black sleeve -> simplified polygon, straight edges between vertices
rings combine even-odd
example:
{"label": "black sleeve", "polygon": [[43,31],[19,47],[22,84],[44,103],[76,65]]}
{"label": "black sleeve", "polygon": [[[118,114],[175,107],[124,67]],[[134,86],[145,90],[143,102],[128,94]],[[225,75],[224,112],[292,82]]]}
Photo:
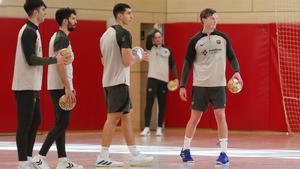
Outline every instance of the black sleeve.
{"label": "black sleeve", "polygon": [[192,39],[189,44],[187,50],[185,60],[187,60],[190,65],[192,65],[196,57],[196,52],[195,47],[196,43],[194,42],[197,40],[193,39]]}
{"label": "black sleeve", "polygon": [[56,52],[60,50],[68,47],[69,45],[69,39],[65,36],[57,36],[54,41],[54,52]]}
{"label": "black sleeve", "polygon": [[229,61],[232,68],[235,72],[240,72],[240,69],[238,61],[234,52],[230,41],[227,35],[224,35],[224,37],[226,40],[226,55]]}
{"label": "black sleeve", "polygon": [[168,49],[170,53],[169,60],[169,68],[172,70],[174,77],[178,79],[178,75],[177,70],[174,59],[172,52],[170,49]]}
{"label": "black sleeve", "polygon": [[189,73],[192,67],[194,61],[196,57],[195,43],[195,39],[192,39],[189,44],[188,47],[185,59],[185,62],[184,62],[182,70],[181,75],[180,87],[186,87],[186,85],[188,78]]}
{"label": "black sleeve", "polygon": [[31,29],[25,29],[22,35],[21,39],[21,43],[22,47],[25,57],[26,60],[29,65],[40,65],[49,64],[53,64],[57,63],[57,59],[54,57],[39,57],[37,56],[35,51],[36,45],[37,35],[35,31]]}
{"label": "black sleeve", "polygon": [[117,39],[120,49],[123,48],[132,48],[132,38],[130,32],[126,31],[119,31],[121,32],[117,33]]}

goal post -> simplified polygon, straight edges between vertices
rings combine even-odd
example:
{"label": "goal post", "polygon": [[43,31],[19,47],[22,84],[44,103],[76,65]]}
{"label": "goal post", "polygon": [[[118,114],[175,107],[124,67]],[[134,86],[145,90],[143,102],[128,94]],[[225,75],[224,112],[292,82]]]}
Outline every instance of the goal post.
{"label": "goal post", "polygon": [[289,133],[300,133],[300,0],[275,0],[276,27],[277,39],[278,57],[279,69],[280,85],[281,89],[282,99],[286,121],[288,128]]}

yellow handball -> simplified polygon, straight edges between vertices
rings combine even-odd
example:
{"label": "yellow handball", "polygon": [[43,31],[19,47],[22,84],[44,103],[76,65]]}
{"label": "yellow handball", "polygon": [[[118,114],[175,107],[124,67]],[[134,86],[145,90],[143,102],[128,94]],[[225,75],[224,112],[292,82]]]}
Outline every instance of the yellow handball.
{"label": "yellow handball", "polygon": [[76,104],[77,103],[67,99],[66,95],[64,95],[60,97],[59,101],[59,105],[61,108],[62,109],[66,111],[70,111],[71,110],[75,107]]}
{"label": "yellow handball", "polygon": [[177,82],[174,80],[172,80],[168,82],[167,86],[168,90],[173,91],[175,91],[178,87],[179,86]]}
{"label": "yellow handball", "polygon": [[64,48],[60,50],[60,53],[62,56],[66,56],[67,59],[70,59],[71,57],[71,53],[70,49],[66,48]]}
{"label": "yellow handball", "polygon": [[231,78],[228,82],[227,87],[230,92],[236,94],[234,93],[239,93],[242,89],[242,85],[238,80],[237,78]]}
{"label": "yellow handball", "polygon": [[143,52],[144,52],[143,48],[139,47],[135,47],[133,48],[132,49],[132,54],[134,57],[136,61],[141,61],[143,56]]}
{"label": "yellow handball", "polygon": [[65,57],[66,60],[67,58],[67,62],[63,63],[66,65],[70,64],[72,61],[72,54],[70,49],[68,48],[64,48],[59,51],[61,53],[59,54]]}

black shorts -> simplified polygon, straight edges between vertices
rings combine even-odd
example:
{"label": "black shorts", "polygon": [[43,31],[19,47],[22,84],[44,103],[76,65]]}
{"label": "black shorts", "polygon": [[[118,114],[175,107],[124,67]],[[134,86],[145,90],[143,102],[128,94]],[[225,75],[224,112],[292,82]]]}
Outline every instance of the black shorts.
{"label": "black shorts", "polygon": [[124,84],[122,84],[118,85],[109,87],[104,87],[104,92],[106,104],[108,112],[109,113],[113,113],[122,112],[125,114],[130,112],[130,110],[132,107],[131,98],[130,100],[129,86]]}
{"label": "black shorts", "polygon": [[192,98],[191,107],[192,109],[205,112],[208,108],[208,103],[211,103],[214,109],[223,108],[225,108],[226,104],[226,95],[225,86],[215,87],[203,87],[193,86],[192,91]]}

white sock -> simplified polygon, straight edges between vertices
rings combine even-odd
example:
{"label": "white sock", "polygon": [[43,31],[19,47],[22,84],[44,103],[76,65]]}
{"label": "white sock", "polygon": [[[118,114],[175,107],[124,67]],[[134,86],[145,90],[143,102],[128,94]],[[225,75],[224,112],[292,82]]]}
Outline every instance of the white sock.
{"label": "white sock", "polygon": [[58,161],[61,162],[67,161],[67,157],[62,157],[58,158]]}
{"label": "white sock", "polygon": [[134,145],[130,145],[129,147],[128,145],[129,152],[130,152],[132,156],[136,156],[140,153],[139,152],[136,146]]}
{"label": "white sock", "polygon": [[29,161],[19,161],[19,165],[21,168],[25,168],[29,165]]}
{"label": "white sock", "polygon": [[145,131],[150,131],[150,128],[149,127],[145,127],[144,130]]}
{"label": "white sock", "polygon": [[190,145],[192,140],[192,138],[185,137],[184,139],[183,150],[188,149],[190,149]]}
{"label": "white sock", "polygon": [[28,161],[32,161],[32,157],[31,156],[27,156],[27,159]]}
{"label": "white sock", "polygon": [[102,158],[109,158],[109,147],[102,147],[99,155],[101,159]]}
{"label": "white sock", "polygon": [[45,159],[47,157],[39,154],[38,154],[38,157]]}
{"label": "white sock", "polygon": [[223,139],[219,139],[220,143],[220,151],[226,153],[227,153],[228,139],[229,138],[221,138]]}

